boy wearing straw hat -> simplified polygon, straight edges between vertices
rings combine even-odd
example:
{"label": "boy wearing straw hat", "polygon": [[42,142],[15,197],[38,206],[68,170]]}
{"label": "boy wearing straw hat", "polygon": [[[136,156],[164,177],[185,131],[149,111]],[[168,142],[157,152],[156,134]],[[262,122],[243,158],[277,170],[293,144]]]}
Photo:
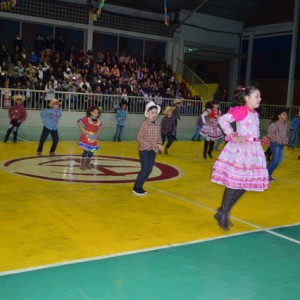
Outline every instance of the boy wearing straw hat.
{"label": "boy wearing straw hat", "polygon": [[152,171],[156,156],[157,151],[162,151],[161,126],[156,120],[157,115],[160,113],[161,107],[157,105],[152,101],[147,103],[144,114],[147,118],[141,125],[137,134],[137,140],[139,143],[139,153],[141,165],[141,169],[138,175],[133,188],[133,193],[139,196],[143,196],[148,193],[143,189],[143,184],[148,178]]}
{"label": "boy wearing straw hat", "polygon": [[175,98],[174,103],[173,117],[175,120],[175,127],[176,125],[175,133],[173,137],[174,140],[177,141],[176,132],[177,134],[177,123],[179,119],[180,121],[180,110],[182,102],[182,100],[180,99],[176,99]]}
{"label": "boy wearing straw hat", "polygon": [[52,145],[50,149],[50,156],[54,156],[57,145],[59,141],[58,132],[58,122],[62,115],[62,112],[60,108],[61,102],[60,103],[58,99],[53,99],[49,102],[48,106],[51,108],[42,110],[40,114],[42,120],[44,124],[43,130],[40,138],[39,145],[37,151],[37,155],[40,156],[42,155],[43,147],[44,143],[46,140],[49,134],[51,134],[52,140]]}
{"label": "boy wearing straw hat", "polygon": [[27,116],[27,114],[26,110],[22,104],[25,100],[25,96],[18,94],[13,96],[13,101],[16,103],[9,109],[8,114],[10,121],[10,125],[8,129],[4,139],[5,144],[8,140],[11,133],[12,131],[13,133],[13,142],[16,143],[17,141],[17,133],[20,126],[25,120]]}
{"label": "boy wearing straw hat", "polygon": [[175,108],[176,107],[173,107],[167,106],[164,111],[164,113],[165,117],[162,119],[161,124],[162,146],[164,144],[166,137],[168,141],[166,146],[164,150],[164,154],[168,154],[168,150],[171,146],[173,142],[173,137],[175,134],[176,129],[175,120],[173,117],[173,112]]}

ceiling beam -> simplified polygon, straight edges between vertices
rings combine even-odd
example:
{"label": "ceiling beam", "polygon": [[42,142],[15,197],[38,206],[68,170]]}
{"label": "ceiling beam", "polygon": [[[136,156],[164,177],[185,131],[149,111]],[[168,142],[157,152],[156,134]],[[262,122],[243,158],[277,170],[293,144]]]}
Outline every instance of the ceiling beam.
{"label": "ceiling beam", "polygon": [[207,0],[203,0],[197,7],[180,22],[177,27],[183,24],[185,24],[186,21],[190,18],[204,5],[209,1]]}

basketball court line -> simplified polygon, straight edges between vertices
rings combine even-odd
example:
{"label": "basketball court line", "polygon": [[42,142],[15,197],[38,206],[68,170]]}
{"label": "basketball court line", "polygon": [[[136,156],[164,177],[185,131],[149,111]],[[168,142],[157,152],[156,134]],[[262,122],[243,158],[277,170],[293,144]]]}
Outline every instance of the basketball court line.
{"label": "basketball court line", "polygon": [[[169,244],[164,246],[152,247],[138,250],[116,253],[118,254],[113,254],[101,256],[92,257],[84,259],[72,260],[58,263],[42,265],[28,268],[19,269],[8,271],[0,272],[0,277],[10,275],[21,273],[62,266],[74,264],[94,261],[101,260],[129,255],[144,253],[152,251],[160,250],[183,246],[212,241],[222,239],[245,235],[257,232],[264,232],[278,237],[300,245],[300,241],[281,234],[277,233],[272,230],[300,225],[300,223],[289,224],[267,228],[262,227],[238,218],[231,216],[231,218],[247,225],[255,228],[254,230],[246,231],[241,232],[228,235],[228,234],[216,237],[208,238],[197,240],[181,243],[177,243]],[[177,199],[196,206],[203,208],[212,212],[216,212],[216,210],[204,205],[182,197],[176,195],[150,186],[145,186],[148,188],[164,194],[168,195]]]}
{"label": "basketball court line", "polygon": [[[235,217],[231,215],[230,218],[254,228],[259,231],[263,231],[289,241],[300,245],[300,241],[272,231],[272,230],[265,228],[262,227],[257,225]],[[172,193],[161,190],[150,186],[146,186],[149,190],[149,188],[158,192],[168,195],[177,199],[196,206],[200,207],[213,212],[217,212],[216,210],[211,208],[207,206],[188,199],[178,196]]]}
{"label": "basketball court line", "polygon": [[[228,235],[224,235],[216,237],[208,238],[181,243],[168,244],[164,246],[152,247],[138,250],[122,252],[115,254],[106,255],[93,257],[82,259],[72,260],[58,263],[48,264],[27,268],[19,269],[8,271],[0,272],[0,277],[4,276],[17,274],[40,270],[50,268],[58,267],[75,264],[95,261],[99,260],[103,260],[111,258],[120,257],[129,255],[140,254],[153,251],[161,250],[190,245],[218,240],[230,238],[259,232],[265,232],[273,234],[277,236],[288,240],[292,242],[297,242],[298,245],[300,242],[282,235],[274,233],[270,230],[295,226],[299,226],[300,223],[296,223],[294,224],[290,224],[268,228],[268,229],[264,228],[247,231],[232,234]],[[208,210],[213,210],[212,208]],[[234,219],[238,220],[237,218]]]}
{"label": "basketball court line", "polygon": [[[288,240],[293,243],[300,244],[300,241],[285,236],[272,231],[273,230],[279,228],[291,226],[296,226],[300,224],[292,224],[269,228],[264,228],[254,224],[238,218],[231,216],[231,218],[235,220],[248,225],[255,228],[252,230],[234,234],[227,234],[217,237],[209,238],[182,243],[170,244],[163,246],[156,247],[137,250],[108,255],[95,257],[84,259],[67,261],[60,263],[48,264],[34,267],[15,270],[3,272],[0,272],[0,276],[2,276],[20,273],[32,271],[42,269],[72,264],[92,261],[106,259],[114,257],[136,254],[152,251],[193,244],[211,241],[226,238],[258,232],[264,232],[280,237],[280,238]],[[212,212],[216,212],[216,210],[210,207],[196,202],[159,189],[154,188],[148,185],[147,188],[157,191],[157,192],[166,194],[172,197],[196,206],[203,208]],[[199,159],[192,158],[184,156],[180,156],[191,160],[195,160],[199,161]],[[284,180],[288,182],[294,183],[295,182]]]}
{"label": "basketball court line", "polygon": [[283,182],[291,183],[296,185],[300,185],[300,182],[293,181],[291,180],[283,179],[279,178],[281,179],[275,179],[275,181],[279,180],[280,181],[285,181]]}
{"label": "basketball court line", "polygon": [[[17,137],[17,140],[20,140],[26,142],[31,142],[28,140],[26,140],[19,137]],[[0,134],[1,132],[5,137],[6,133],[6,132],[0,130]]]}
{"label": "basketball court line", "polygon": [[107,255],[99,256],[83,259],[73,260],[57,263],[43,265],[27,268],[19,269],[8,271],[0,272],[0,277],[3,276],[10,275],[27,272],[50,268],[57,267],[74,264],[94,261],[98,260],[102,260],[111,258],[124,256],[129,255],[144,253],[152,251],[167,249],[177,247],[212,241],[222,239],[249,234],[250,233],[260,232],[263,231],[259,229],[257,230],[246,231],[229,235],[224,235],[216,237],[197,240],[181,243],[167,244],[169,245],[153,247],[137,250],[122,252],[115,254],[111,254]]}

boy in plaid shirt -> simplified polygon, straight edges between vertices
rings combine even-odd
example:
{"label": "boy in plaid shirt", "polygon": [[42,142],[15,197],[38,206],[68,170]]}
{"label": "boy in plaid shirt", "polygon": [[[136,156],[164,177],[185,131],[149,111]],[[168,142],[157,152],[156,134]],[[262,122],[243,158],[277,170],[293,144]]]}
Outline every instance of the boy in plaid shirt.
{"label": "boy in plaid shirt", "polygon": [[141,169],[138,175],[133,188],[133,193],[139,196],[143,196],[148,193],[143,189],[143,184],[148,178],[152,171],[156,156],[157,151],[162,151],[161,126],[157,123],[156,118],[160,112],[161,108],[152,101],[146,105],[145,114],[147,118],[141,125],[139,130],[137,134],[137,140],[139,143],[139,153],[141,165]]}
{"label": "boy in plaid shirt", "polygon": [[17,94],[19,95],[12,96],[15,103],[10,109],[9,107],[8,115],[10,119],[10,125],[7,131],[6,135],[4,139],[5,144],[8,140],[11,133],[12,131],[13,133],[13,142],[16,143],[17,141],[17,133],[20,126],[25,120],[27,116],[27,114],[26,110],[22,104],[25,100],[25,96]]}

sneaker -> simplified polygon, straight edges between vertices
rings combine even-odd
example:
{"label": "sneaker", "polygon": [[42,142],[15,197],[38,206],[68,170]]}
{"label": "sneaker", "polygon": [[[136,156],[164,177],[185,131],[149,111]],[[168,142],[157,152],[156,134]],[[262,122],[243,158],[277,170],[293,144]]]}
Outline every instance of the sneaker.
{"label": "sneaker", "polygon": [[145,191],[141,188],[133,188],[132,192],[137,195],[139,196],[143,196],[146,195],[147,192]]}
{"label": "sneaker", "polygon": [[146,196],[147,192],[148,191],[146,191],[142,188],[141,189],[142,191]]}

